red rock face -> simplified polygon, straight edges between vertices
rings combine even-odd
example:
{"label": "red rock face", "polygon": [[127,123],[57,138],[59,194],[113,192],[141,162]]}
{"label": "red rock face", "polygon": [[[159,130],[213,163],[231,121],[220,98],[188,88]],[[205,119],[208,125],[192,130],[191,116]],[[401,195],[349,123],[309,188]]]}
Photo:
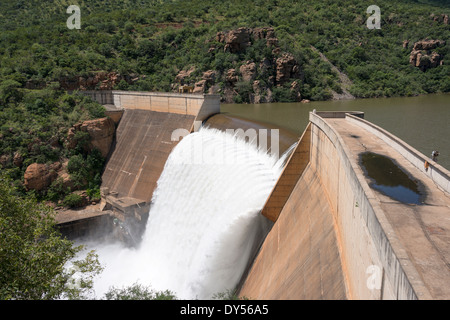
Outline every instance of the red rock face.
{"label": "red rock face", "polygon": [[419,68],[420,70],[425,71],[430,68],[435,68],[443,63],[443,56],[432,50],[433,50],[445,44],[445,42],[441,40],[424,40],[415,43],[412,51],[410,55],[410,64],[414,66]]}
{"label": "red rock face", "polygon": [[300,72],[299,67],[293,55],[288,53],[286,53],[279,57],[276,61],[276,76],[275,80],[277,84],[283,84],[291,78],[298,77]]}
{"label": "red rock face", "polygon": [[61,166],[60,162],[55,162],[54,164],[50,165],[34,163],[28,166],[25,172],[24,177],[24,185],[27,190],[35,190],[39,191],[43,190],[49,186],[56,179],[57,175],[57,170],[59,170]]}
{"label": "red rock face", "polygon": [[114,137],[115,129],[115,125],[113,120],[108,117],[85,121],[83,123],[74,125],[73,127],[69,129],[67,140],[67,144],[68,148],[75,148],[78,142],[75,138],[75,133],[78,131],[83,131],[89,133],[90,138],[90,142],[88,146],[87,145],[88,151],[92,151],[93,148],[97,148],[101,153],[103,157],[107,156],[110,150]]}
{"label": "red rock face", "polygon": [[248,47],[251,46],[252,40],[257,40],[266,39],[267,43],[267,46],[278,46],[278,40],[275,36],[274,29],[269,27],[267,28],[247,28],[243,27],[225,32],[218,32],[216,35],[216,41],[223,43],[225,43],[224,50],[226,52],[236,53],[244,50]]}

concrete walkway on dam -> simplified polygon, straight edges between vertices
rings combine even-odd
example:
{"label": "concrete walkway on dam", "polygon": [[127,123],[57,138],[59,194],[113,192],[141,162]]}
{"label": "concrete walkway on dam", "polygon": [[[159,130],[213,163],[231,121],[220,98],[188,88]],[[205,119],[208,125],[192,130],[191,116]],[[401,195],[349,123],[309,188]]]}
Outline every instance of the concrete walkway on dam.
{"label": "concrete walkway on dam", "polygon": [[[449,172],[405,143],[369,122],[341,112],[335,114],[323,112],[310,115],[310,127],[306,141],[300,140],[299,146],[303,145],[298,157],[305,157],[305,144],[309,144],[309,161],[296,161],[296,167],[303,162],[301,175],[291,187],[277,218],[270,217],[275,223],[261,247],[240,288],[240,296],[253,299],[450,299],[450,294],[450,185]],[[405,204],[385,195],[370,186],[372,181],[361,164],[361,154],[371,152],[391,158],[407,175],[420,184],[425,197],[420,204]],[[270,207],[272,198],[278,207],[281,199],[275,187],[266,204]],[[430,163],[429,169],[425,171],[424,159]],[[288,170],[288,175],[292,176],[292,170]]]}

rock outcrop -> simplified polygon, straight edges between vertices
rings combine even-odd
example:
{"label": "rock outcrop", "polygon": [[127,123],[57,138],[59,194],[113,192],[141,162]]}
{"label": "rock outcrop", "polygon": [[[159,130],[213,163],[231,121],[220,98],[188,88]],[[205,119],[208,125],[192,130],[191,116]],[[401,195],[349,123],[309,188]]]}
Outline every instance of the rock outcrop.
{"label": "rock outcrop", "polygon": [[430,68],[434,68],[438,66],[443,64],[443,56],[434,50],[441,46],[445,45],[445,41],[439,40],[423,40],[415,43],[412,51],[410,55],[409,63],[414,66],[419,68],[421,71],[425,71]]}
{"label": "rock outcrop", "polygon": [[139,75],[122,75],[116,72],[95,72],[97,73],[88,76],[82,77],[62,77],[59,81],[61,87],[66,90],[111,90],[118,84],[123,80],[130,85],[139,79]]}
{"label": "rock outcrop", "polygon": [[226,82],[231,85],[235,84],[238,80],[239,79],[237,74],[236,69],[231,69],[227,70],[225,77]]}
{"label": "rock outcrop", "polygon": [[97,119],[85,121],[82,123],[77,124],[70,128],[68,133],[67,140],[67,144],[68,148],[72,149],[76,147],[79,142],[76,137],[76,131],[88,132],[90,138],[89,142],[84,146],[87,152],[89,152],[96,148],[99,150],[102,156],[106,158],[110,150],[114,137],[115,129],[115,125],[113,119],[107,117]]}
{"label": "rock outcrop", "polygon": [[56,162],[50,165],[44,164],[34,163],[28,166],[24,174],[24,185],[27,190],[32,190],[41,191],[45,189],[50,186],[52,182],[56,179],[58,175],[57,171],[61,168],[61,163]]}
{"label": "rock outcrop", "polygon": [[245,64],[241,65],[240,69],[239,70],[241,74],[243,82],[244,81],[253,81],[256,75],[256,65],[254,62],[248,61]]}
{"label": "rock outcrop", "polygon": [[270,27],[264,28],[247,28],[243,27],[236,29],[225,32],[218,32],[216,35],[216,41],[224,44],[224,52],[236,53],[241,52],[250,46],[251,46],[253,41],[265,39],[267,46],[278,46],[278,40],[275,34],[274,29]]}
{"label": "rock outcrop", "polygon": [[189,78],[194,71],[195,73],[196,68],[194,67],[192,67],[187,70],[181,70],[177,75],[175,79],[175,81],[181,85],[184,85],[187,78]]}
{"label": "rock outcrop", "polygon": [[441,14],[435,15],[436,14],[431,14],[430,17],[433,21],[447,25],[449,24],[449,15],[445,14]]}
{"label": "rock outcrop", "polygon": [[217,74],[216,71],[212,70],[207,70],[209,71],[204,72],[201,80],[195,83],[193,91],[193,93],[204,93],[206,92],[208,87],[212,86],[215,82]]}
{"label": "rock outcrop", "polygon": [[292,78],[298,78],[300,75],[300,68],[293,55],[289,53],[285,53],[276,60],[276,76],[275,80],[277,85],[282,85],[288,81]]}
{"label": "rock outcrop", "polygon": [[227,31],[229,32],[218,32],[216,35],[216,40],[219,42],[225,43],[224,50],[226,52],[236,53],[244,50],[251,45],[250,38],[251,29],[247,28],[238,28],[238,29]]}
{"label": "rock outcrop", "polygon": [[[272,90],[276,87],[286,87],[279,90],[285,90],[291,88],[292,95],[297,101],[301,100],[300,88],[303,81],[303,75],[300,64],[291,53],[283,52],[278,45],[278,39],[273,28],[269,27],[253,28],[242,27],[237,29],[217,33],[214,40],[208,49],[208,54],[213,56],[220,53],[222,59],[224,54],[219,51],[234,54],[231,68],[224,70],[209,70],[203,73],[201,78],[193,79],[192,73],[196,69],[188,66],[178,73],[171,89],[176,90],[177,85],[182,85],[189,81],[193,87],[193,93],[204,93],[221,94],[223,103],[232,103],[237,101],[255,103],[273,102]],[[271,50],[267,51],[261,61],[247,60],[239,61],[234,58],[245,56],[245,51],[255,44],[264,45]]]}

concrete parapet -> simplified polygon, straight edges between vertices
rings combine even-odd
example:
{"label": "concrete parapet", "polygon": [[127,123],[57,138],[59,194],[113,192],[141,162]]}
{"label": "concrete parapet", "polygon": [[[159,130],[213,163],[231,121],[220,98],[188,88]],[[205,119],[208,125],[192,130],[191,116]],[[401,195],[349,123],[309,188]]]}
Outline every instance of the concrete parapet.
{"label": "concrete parapet", "polygon": [[354,116],[354,117],[363,118],[364,118],[364,112],[358,111],[314,111],[312,112],[323,118],[345,118],[347,114],[350,114]]}
{"label": "concrete parapet", "polygon": [[78,93],[89,96],[94,100],[103,105],[111,105],[118,109],[135,109],[168,113],[190,115],[195,116],[197,121],[203,121],[213,114],[220,113],[220,95],[160,92],[119,91],[121,90],[91,90],[89,91],[78,91]]}
{"label": "concrete parapet", "polygon": [[116,107],[126,109],[136,109],[160,112],[195,116],[197,121],[203,121],[211,115],[220,112],[220,96],[216,95],[192,94],[175,93],[153,92],[116,91],[111,92]]}
{"label": "concrete parapet", "polygon": [[[381,139],[387,144],[394,148],[416,167],[428,176],[445,191],[450,193],[450,171],[449,171],[434,161],[400,139],[382,128],[372,123],[360,118],[356,117],[351,114],[347,114],[346,117],[347,121],[355,124],[370,132]],[[427,171],[424,165],[427,161],[429,166]]]}

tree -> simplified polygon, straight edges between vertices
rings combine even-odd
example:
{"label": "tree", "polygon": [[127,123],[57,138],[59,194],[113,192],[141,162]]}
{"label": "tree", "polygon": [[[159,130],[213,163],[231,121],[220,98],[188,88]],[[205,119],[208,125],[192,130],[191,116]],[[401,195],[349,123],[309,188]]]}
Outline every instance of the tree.
{"label": "tree", "polygon": [[23,94],[22,93],[19,89],[22,85],[20,83],[14,80],[6,80],[0,83],[0,104],[4,103],[13,102],[19,102],[22,98]]}
{"label": "tree", "polygon": [[89,252],[84,259],[77,260],[84,246],[75,246],[71,241],[62,238],[56,226],[53,210],[49,207],[39,202],[33,197],[22,198],[15,195],[10,180],[0,173],[0,299],[4,300],[15,299],[35,300],[68,299],[80,299],[87,298],[91,293],[93,285],[93,277],[99,273],[102,269],[94,252]]}
{"label": "tree", "polygon": [[149,287],[145,286],[136,283],[132,285],[127,287],[121,288],[111,287],[108,292],[104,296],[106,300],[176,300],[174,293],[168,290],[162,291],[155,291]]}

